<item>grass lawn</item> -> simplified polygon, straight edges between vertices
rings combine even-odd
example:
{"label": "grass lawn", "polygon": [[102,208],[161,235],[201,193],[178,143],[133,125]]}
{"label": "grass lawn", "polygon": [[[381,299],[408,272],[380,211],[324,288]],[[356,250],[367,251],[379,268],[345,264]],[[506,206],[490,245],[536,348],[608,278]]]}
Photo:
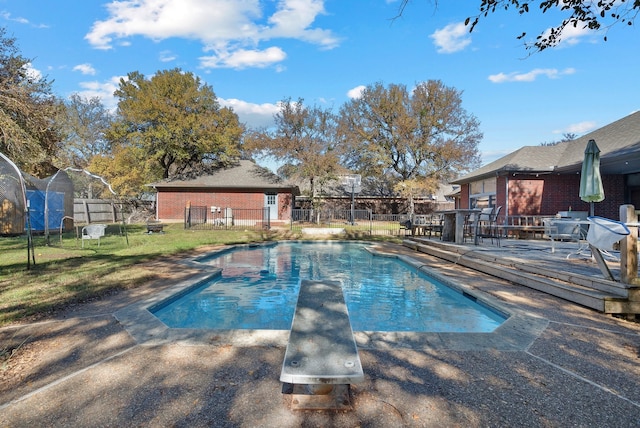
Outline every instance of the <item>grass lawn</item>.
{"label": "grass lawn", "polygon": [[149,280],[151,275],[147,270],[135,269],[135,265],[156,258],[188,251],[205,245],[240,243],[272,239],[275,235],[256,231],[186,231],[181,223],[165,225],[165,233],[147,234],[145,225],[128,225],[125,234],[117,224],[109,225],[105,235],[100,241],[100,247],[95,240],[84,241],[84,249],[73,233],[64,234],[61,240],[58,234],[50,235],[50,245],[46,245],[45,238],[41,236],[34,236],[35,262],[27,269],[27,237],[0,237],[0,326],[29,317],[44,315],[70,304],[82,302],[113,291],[133,288]]}
{"label": "grass lawn", "polygon": [[[182,224],[168,224],[164,226],[165,233],[146,234],[146,225],[127,225],[126,234],[119,225],[109,225],[99,245],[95,240],[86,240],[83,247],[73,232],[62,235],[51,235],[49,246],[43,236],[34,236],[35,262],[27,269],[27,237],[0,237],[0,327],[27,318],[39,318],[71,304],[84,302],[115,291],[134,288],[152,279],[154,275],[147,269],[136,269],[136,265],[160,257],[183,253],[204,246],[252,242],[285,238],[285,233],[253,231],[185,230]],[[383,237],[354,233],[349,235],[347,239],[384,240],[398,240],[394,237]]]}

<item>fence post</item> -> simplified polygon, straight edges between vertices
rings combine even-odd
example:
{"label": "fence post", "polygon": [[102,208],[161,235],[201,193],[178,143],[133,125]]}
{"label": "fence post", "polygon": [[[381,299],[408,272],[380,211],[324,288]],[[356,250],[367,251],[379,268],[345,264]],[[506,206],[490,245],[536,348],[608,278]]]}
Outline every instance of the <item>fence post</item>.
{"label": "fence post", "polygon": [[86,223],[89,224],[91,223],[89,211],[88,206],[88,204],[86,200],[83,200],[83,209]]}
{"label": "fence post", "polygon": [[[630,233],[620,241],[620,268],[621,282],[628,284],[638,284],[638,258],[637,260],[638,250],[637,246],[638,238],[638,226],[628,226]],[[622,205],[620,208],[620,221],[623,223],[639,223],[634,205]]]}

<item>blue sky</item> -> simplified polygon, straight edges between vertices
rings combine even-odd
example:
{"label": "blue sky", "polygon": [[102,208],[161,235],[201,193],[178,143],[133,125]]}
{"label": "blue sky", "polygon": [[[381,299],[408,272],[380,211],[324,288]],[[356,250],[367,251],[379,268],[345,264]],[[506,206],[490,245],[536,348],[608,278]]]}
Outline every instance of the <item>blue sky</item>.
{"label": "blue sky", "polygon": [[640,32],[634,27],[619,24],[608,30],[606,43],[602,34],[573,30],[558,47],[531,55],[516,36],[527,30],[529,40],[562,20],[560,13],[518,15],[515,11],[495,13],[479,23],[471,35],[464,28],[465,17],[476,15],[480,0],[413,0],[396,20],[399,1],[291,0],[268,1],[250,0],[122,0],[118,1],[24,0],[0,0],[0,23],[10,35],[16,37],[23,57],[32,58],[32,69],[53,81],[54,92],[64,98],[75,92],[87,97],[99,96],[108,108],[116,105],[112,95],[121,77],[134,70],[151,77],[156,71],[178,67],[194,73],[210,84],[223,105],[231,106],[247,126],[265,126],[271,122],[279,100],[304,98],[305,102],[337,109],[363,86],[378,82],[412,85],[435,78],[462,92],[463,107],[479,119],[484,137],[479,147],[485,164],[524,146],[559,140],[565,132],[581,135],[637,111],[640,101],[640,58],[638,51]]}

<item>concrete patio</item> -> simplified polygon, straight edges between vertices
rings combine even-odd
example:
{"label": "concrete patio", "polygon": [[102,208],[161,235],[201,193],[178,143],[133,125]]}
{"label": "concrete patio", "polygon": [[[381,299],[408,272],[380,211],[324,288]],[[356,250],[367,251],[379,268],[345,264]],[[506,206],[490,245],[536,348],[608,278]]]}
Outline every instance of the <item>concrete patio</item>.
{"label": "concrete patio", "polygon": [[[245,427],[268,426],[288,427],[307,426],[417,426],[638,427],[640,421],[640,324],[606,315],[583,306],[398,245],[375,244],[386,252],[410,257],[444,277],[494,302],[527,320],[500,337],[521,338],[514,341],[494,340],[495,336],[454,334],[417,338],[380,335],[369,341],[361,335],[358,341],[365,382],[352,386],[352,411],[291,411],[288,396],[281,394],[280,371],[285,351],[280,339],[244,340],[211,332],[189,336],[131,333],[116,316],[181,282],[204,273],[179,259],[159,261],[139,268],[153,270],[164,277],[144,287],[73,308],[42,322],[0,328],[0,341],[14,348],[21,344],[19,351],[0,371],[0,426],[200,426]],[[543,241],[508,240],[498,247],[489,243],[464,248],[502,258],[522,259],[522,263],[594,276],[601,274],[592,260],[580,257],[565,259],[576,243],[548,251]]]}

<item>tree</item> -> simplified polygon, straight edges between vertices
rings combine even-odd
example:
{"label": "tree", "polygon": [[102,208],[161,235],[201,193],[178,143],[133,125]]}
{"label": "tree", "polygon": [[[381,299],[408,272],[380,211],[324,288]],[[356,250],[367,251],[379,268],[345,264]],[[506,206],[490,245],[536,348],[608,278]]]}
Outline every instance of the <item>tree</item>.
{"label": "tree", "polygon": [[[608,29],[617,23],[625,23],[631,27],[640,11],[640,0],[600,0],[596,2],[588,0],[544,0],[532,1],[510,0],[480,0],[479,13],[466,19],[464,24],[469,26],[470,33],[474,30],[480,20],[499,10],[507,11],[512,8],[520,15],[525,15],[536,9],[541,13],[560,11],[565,16],[561,23],[547,30],[543,30],[537,37],[534,43],[526,44],[527,49],[539,51],[558,45],[562,40],[564,29],[572,27],[597,31],[603,29]],[[401,0],[398,13],[402,14],[410,0]],[[521,39],[527,35],[523,32],[516,38]],[[607,37],[605,32],[604,41]]]}
{"label": "tree", "polygon": [[276,126],[272,129],[253,131],[245,139],[245,149],[254,153],[258,153],[276,158],[286,163],[279,172],[290,177],[297,177],[308,181],[310,186],[310,196],[314,197],[316,192],[316,181],[326,179],[332,176],[338,167],[339,155],[335,137],[336,127],[336,119],[331,110],[315,106],[306,107],[302,98],[294,103],[290,98],[283,100],[280,104],[280,110],[274,117]]}
{"label": "tree", "polygon": [[[149,189],[144,186],[156,180],[159,172],[153,169],[155,164],[146,162],[144,150],[135,146],[115,146],[113,151],[107,155],[97,155],[93,156],[90,163],[87,168],[92,173],[102,177],[108,178],[110,184],[113,190],[120,196],[131,196],[136,197]],[[106,194],[97,196],[102,197],[111,197],[112,195]]]}
{"label": "tree", "polygon": [[410,93],[404,85],[392,84],[386,87],[379,83],[368,86],[359,98],[348,101],[340,110],[339,129],[340,138],[348,148],[345,158],[346,165],[366,177],[369,190],[377,189],[377,194],[386,195],[401,193],[411,199],[415,193],[432,194],[439,183],[445,182],[460,172],[476,168],[480,163],[477,147],[482,137],[477,119],[462,108],[461,92],[445,86],[441,81],[432,80],[418,84]]}
{"label": "tree", "polygon": [[9,157],[24,171],[37,176],[49,175],[55,171],[53,160],[57,148],[56,143],[59,139],[54,119],[62,105],[51,93],[51,83],[30,68],[30,61],[20,55],[15,38],[7,37],[5,28],[0,28],[0,151]]}
{"label": "tree", "polygon": [[[187,174],[196,174],[212,166],[224,165],[236,159],[240,154],[239,143],[244,130],[240,123],[236,114],[229,108],[221,108],[212,88],[191,73],[175,69],[158,72],[148,80],[139,72],[129,73],[127,79],[122,79],[114,95],[119,99],[116,119],[112,124],[107,135],[111,144],[134,147],[141,150],[144,155],[145,162],[154,162],[161,172],[160,178],[170,178]],[[147,166],[148,171],[154,169]]]}
{"label": "tree", "polygon": [[569,132],[570,133],[564,133],[561,139],[557,141],[548,142],[544,142],[539,145],[543,146],[554,146],[561,143],[571,141],[577,138],[577,135]]}
{"label": "tree", "polygon": [[58,156],[62,165],[85,169],[93,156],[109,154],[111,146],[104,136],[111,125],[113,116],[104,106],[98,96],[88,99],[74,93],[64,104],[64,108],[61,113],[58,122],[63,138],[60,144]]}

